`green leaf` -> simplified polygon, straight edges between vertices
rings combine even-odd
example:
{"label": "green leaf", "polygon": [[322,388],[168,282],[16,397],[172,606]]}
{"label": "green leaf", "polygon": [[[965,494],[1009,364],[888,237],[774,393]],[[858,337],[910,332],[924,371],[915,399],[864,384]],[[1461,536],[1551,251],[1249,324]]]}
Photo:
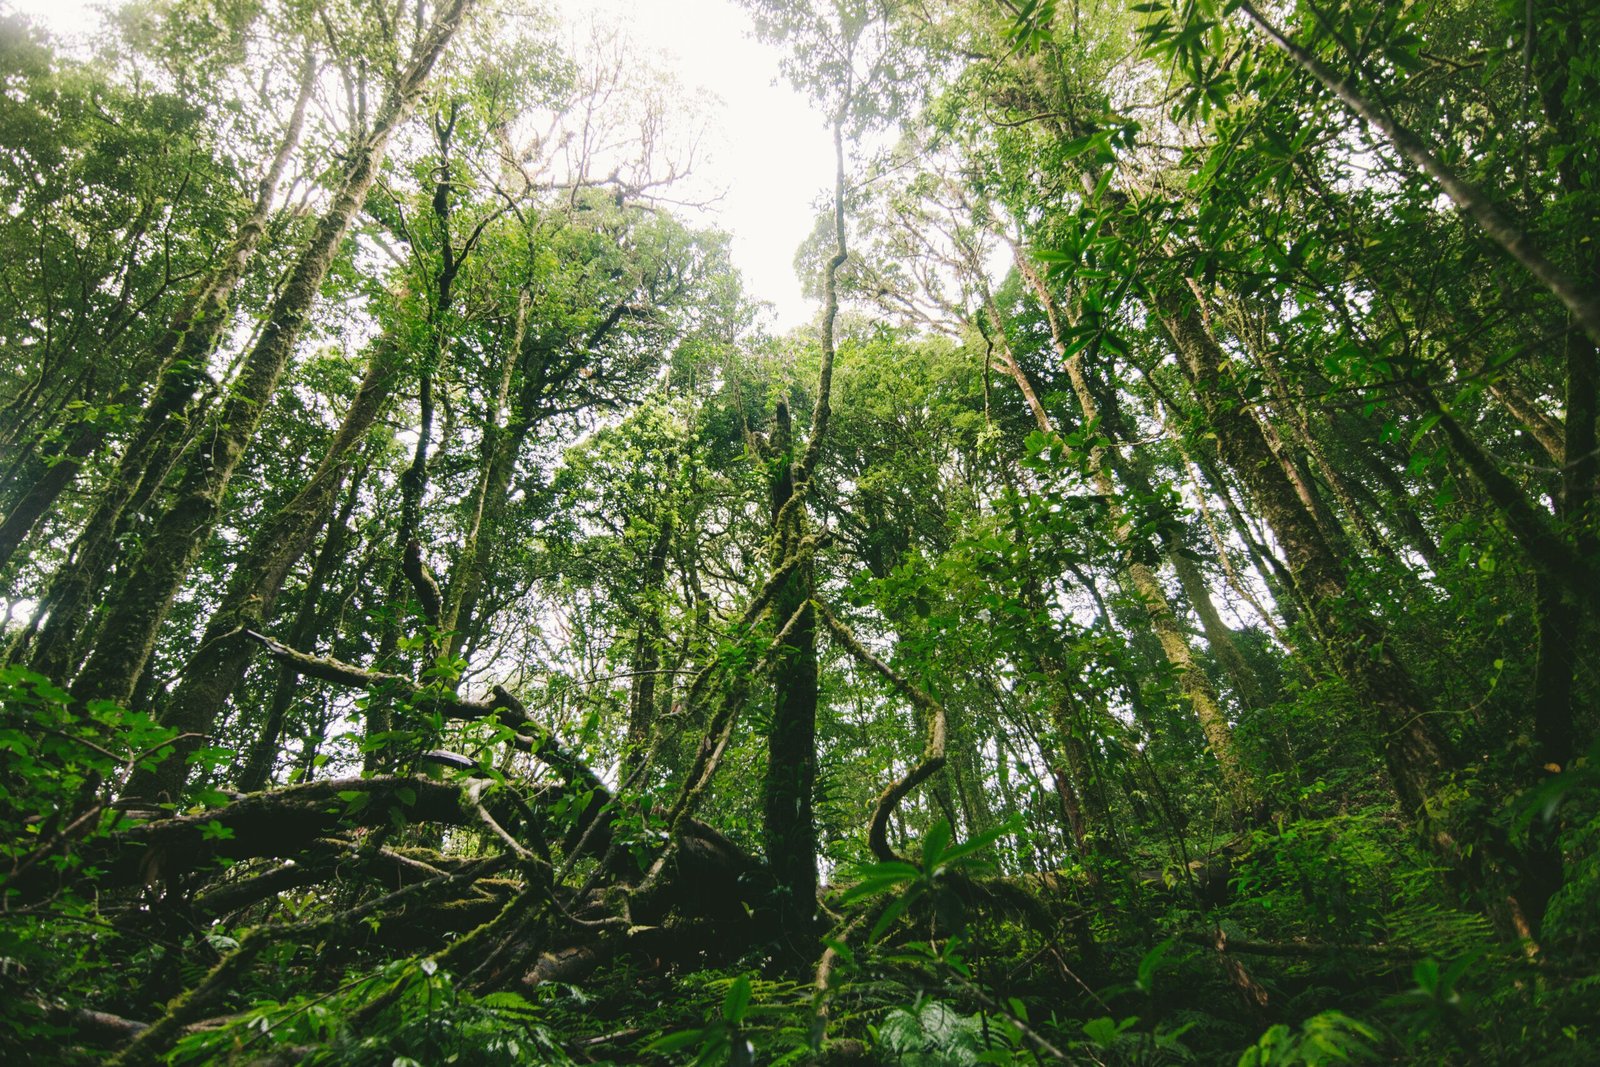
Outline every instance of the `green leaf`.
{"label": "green leaf", "polygon": [[1100,1017],[1082,1024],[1082,1030],[1095,1044],[1108,1049],[1116,1045],[1122,1034],[1138,1022],[1138,1017],[1127,1017],[1119,1023],[1108,1017]]}
{"label": "green leaf", "polygon": [[235,831],[218,820],[213,819],[201,825],[202,841],[218,841],[234,839]]}
{"label": "green leaf", "polygon": [[954,846],[943,852],[941,864],[945,869],[955,867],[968,857],[989,847],[1003,837],[1019,832],[1022,826],[1021,814],[1015,814],[1004,823],[987,830],[960,844]]}
{"label": "green leaf", "polygon": [[893,926],[906,911],[913,899],[913,894],[906,894],[896,899],[889,904],[869,932],[868,941],[874,943],[878,941],[889,928]]}
{"label": "green leaf", "polygon": [[1162,962],[1177,942],[1173,939],[1168,939],[1155,946],[1143,956],[1138,966],[1136,984],[1139,990],[1146,993],[1153,993],[1153,979]]}
{"label": "green leaf", "polygon": [[706,1031],[698,1029],[681,1031],[660,1037],[652,1041],[644,1047],[646,1051],[665,1053],[676,1052],[697,1044],[701,1041],[702,1036]]}
{"label": "green leaf", "polygon": [[922,866],[931,872],[938,866],[943,855],[953,836],[953,830],[948,820],[941,819],[930,828],[924,837],[922,848]]}
{"label": "green leaf", "polygon": [[747,976],[741,975],[730,984],[723,1003],[723,1017],[730,1024],[739,1025],[743,1020],[751,998],[751,985]]}
{"label": "green leaf", "polygon": [[922,876],[922,869],[910,863],[902,861],[886,861],[859,869],[860,880],[845,892],[842,899],[846,903],[854,903],[896,887],[919,880]]}

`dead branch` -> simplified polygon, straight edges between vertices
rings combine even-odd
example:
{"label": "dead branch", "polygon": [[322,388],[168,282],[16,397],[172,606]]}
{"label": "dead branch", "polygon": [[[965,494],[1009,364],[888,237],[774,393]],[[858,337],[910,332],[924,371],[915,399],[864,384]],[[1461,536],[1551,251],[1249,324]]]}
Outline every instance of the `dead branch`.
{"label": "dead branch", "polygon": [[318,657],[292,649],[265,635],[252,630],[246,630],[245,635],[261,644],[274,659],[302,676],[356,688],[376,689],[390,684],[415,690],[415,683],[401,675],[368,670],[330,657]]}

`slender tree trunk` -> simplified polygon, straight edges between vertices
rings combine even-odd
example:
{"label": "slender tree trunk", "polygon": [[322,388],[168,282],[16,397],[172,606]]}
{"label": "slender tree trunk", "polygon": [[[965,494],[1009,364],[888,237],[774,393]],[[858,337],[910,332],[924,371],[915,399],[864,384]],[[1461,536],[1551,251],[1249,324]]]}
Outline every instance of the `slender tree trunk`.
{"label": "slender tree trunk", "polygon": [[[53,678],[68,678],[78,663],[95,599],[104,590],[120,544],[142,500],[146,501],[156,493],[188,436],[187,421],[171,417],[177,412],[168,406],[168,401],[186,402],[191,389],[184,385],[181,396],[156,397],[146,411],[146,425],[122,454],[117,471],[101,490],[93,511],[62,565],[58,567],[40,601],[43,619],[28,651],[30,668]],[[169,375],[162,384],[174,385]]]}
{"label": "slender tree trunk", "polygon": [[[1173,568],[1185,597],[1199,619],[1209,648],[1223,668],[1236,696],[1244,707],[1259,710],[1266,705],[1256,673],[1249,666],[1239,648],[1233,630],[1226,625],[1211,598],[1210,587],[1199,566],[1188,554],[1189,550],[1165,524],[1159,532],[1163,544],[1164,556]],[[1130,457],[1122,473],[1133,492],[1147,496],[1151,494],[1151,485],[1138,457]]]}
{"label": "slender tree trunk", "polygon": [[[1129,583],[1144,606],[1149,623],[1218,764],[1236,819],[1251,819],[1260,803],[1260,792],[1236,750],[1231,728],[1216,692],[1198,663],[1156,575],[1146,564],[1135,559],[1124,567]],[[1062,358],[1086,424],[1102,423],[1101,414],[1085,373],[1081,353],[1066,354],[1053,297],[1024,257],[1019,254],[1015,260],[1046,312],[1056,353]],[[1132,550],[1132,528],[1117,502],[1119,494],[1107,466],[1118,458],[1115,440],[1107,450],[1097,446],[1090,450],[1089,465],[1098,490],[1106,500],[1117,543]],[[1028,398],[1034,392],[1004,339],[1000,318],[991,298],[986,298],[986,310],[1000,337],[1004,365]],[[1051,422],[1036,398],[1029,401],[1042,432],[1053,433]]]}
{"label": "slender tree trunk", "polygon": [[[1373,449],[1359,449],[1358,453],[1363,468],[1377,486],[1381,486],[1391,499],[1385,507],[1372,489],[1367,489],[1367,496],[1377,510],[1386,513],[1404,544],[1415,550],[1436,575],[1444,573],[1445,559],[1436,539],[1423,520],[1413,502],[1415,494],[1402,480],[1394,468],[1403,464],[1390,460],[1383,452]],[[1365,487],[1365,479],[1355,478],[1353,484]]]}
{"label": "slender tree trunk", "polygon": [[[1259,681],[1239,650],[1232,630],[1224,624],[1210,594],[1210,587],[1185,542],[1186,528],[1174,520],[1158,524],[1157,531],[1164,557],[1172,567],[1185,597],[1200,620],[1207,645],[1225,671],[1240,702],[1245,707],[1259,709],[1265,704]],[[1135,450],[1124,455],[1114,442],[1108,454],[1115,471],[1135,496],[1149,499],[1156,497],[1145,457]],[[1121,412],[1119,396],[1114,388],[1104,391],[1101,418],[1105,431],[1113,442],[1129,438],[1131,434]],[[1076,381],[1089,387],[1079,362]]]}
{"label": "slender tree trunk", "polygon": [[214,431],[203,436],[186,458],[186,468],[170,506],[155,525],[97,644],[74,685],[75,698],[126,701],[144,671],[160,627],[177,592],[216,521],[230,479],[254,433],[302,333],[306,319],[351,222],[373,182],[394,131],[408,117],[422,93],[432,69],[459,26],[472,0],[451,0],[425,38],[362,143],[352,151],[337,192],[269,314],[267,325],[211,424]]}
{"label": "slender tree trunk", "polygon": [[1050,690],[1048,697],[1052,725],[1059,738],[1066,768],[1053,768],[1053,775],[1071,833],[1083,856],[1116,856],[1116,850],[1112,829],[1115,824],[1091,756],[1090,724],[1079,702],[1073,698],[1067,667],[1051,650],[1040,649],[1038,653],[1039,664]]}
{"label": "slender tree trunk", "polygon": [[986,778],[982,762],[983,738],[974,732],[974,717],[966,714],[951,733],[957,742],[951,746],[952,758],[948,767],[969,833],[975,834],[996,824],[984,785]]}
{"label": "slender tree trunk", "polygon": [[[400,477],[401,498],[399,523],[384,601],[389,610],[384,616],[376,651],[376,662],[387,666],[399,649],[401,617],[397,609],[407,598],[407,563],[416,552],[415,564],[423,573],[428,569],[420,548],[422,506],[428,487],[435,420],[435,376],[442,365],[450,345],[455,281],[462,266],[451,230],[451,177],[450,156],[458,113],[454,108],[446,121],[434,115],[433,126],[437,156],[431,206],[439,239],[439,268],[432,278],[426,347],[420,358],[417,438],[412,460]],[[393,701],[385,694],[374,694],[364,709],[366,735],[369,740],[364,759],[364,772],[373,773],[393,767],[390,747],[369,742],[396,729]],[[440,602],[437,617],[430,615],[423,620],[432,628],[423,646],[427,660],[449,653],[458,639],[441,634],[456,627],[452,616],[447,623],[445,615],[458,605]]]}
{"label": "slender tree trunk", "polygon": [[[1483,488],[1494,508],[1499,511],[1532,569],[1577,602],[1592,605],[1600,601],[1600,571],[1593,558],[1567,539],[1558,525],[1559,519],[1530,499],[1520,484],[1508,475],[1459,420],[1443,406],[1424,382],[1412,381],[1407,386],[1420,409],[1432,417],[1454,453]],[[1588,371],[1579,370],[1581,395],[1583,375],[1588,375],[1588,399],[1578,396],[1580,414],[1585,404],[1590,415],[1587,438],[1593,440],[1593,358],[1591,346]],[[1571,453],[1578,457],[1564,469],[1562,497],[1573,482],[1573,471],[1593,470],[1594,455]],[[1580,501],[1594,492],[1591,474],[1586,485],[1577,486]],[[1569,426],[1568,437],[1584,438],[1586,428]]]}
{"label": "slender tree trunk", "polygon": [[662,507],[657,518],[657,531],[648,558],[636,616],[639,622],[630,664],[633,671],[630,690],[628,723],[623,765],[626,774],[636,768],[648,747],[656,713],[657,674],[661,664],[665,609],[666,571],[672,540],[673,523],[671,514]]}
{"label": "slender tree trunk", "polygon": [[[1209,534],[1220,568],[1229,587],[1253,609],[1281,647],[1292,652],[1293,646],[1277,619],[1277,612],[1269,610],[1247,584],[1233,560],[1233,549],[1213,513],[1208,490],[1194,461],[1168,425],[1166,429],[1174,441],[1196,495],[1199,512]],[[1252,565],[1263,582],[1271,586],[1271,575],[1252,554]],[[1246,544],[1247,555],[1252,552],[1247,530],[1239,536]]]}
{"label": "slender tree trunk", "polygon": [[[387,569],[388,579],[383,588],[382,601],[383,609],[375,651],[375,661],[383,669],[389,670],[399,648],[402,622],[400,608],[407,600],[407,581],[403,561],[413,545],[418,544],[417,534],[421,516],[421,503],[426,491],[434,414],[431,368],[425,366],[419,377],[419,418],[416,442],[411,461],[400,476],[400,519]],[[368,743],[364,749],[363,770],[367,775],[393,769],[388,746],[376,744],[375,739],[390,733],[395,727],[392,701],[386,693],[370,694],[363,712],[365,733]]]}
{"label": "slender tree trunk", "polygon": [[[158,438],[169,435],[168,424],[188,403],[205,374],[206,362],[229,321],[234,292],[245,274],[267,230],[276,189],[299,140],[316,73],[315,60],[308,54],[303,67],[298,96],[280,144],[259,184],[251,214],[244,220],[218,266],[182,304],[141,365],[148,369],[135,372],[136,383],[115,399],[130,403],[149,368],[155,368],[156,386],[86,527],[84,537],[115,528],[128,501],[152,465],[152,453],[159,454]],[[0,524],[0,570],[4,569],[21,542],[75,479],[82,462],[99,449],[107,433],[103,425],[89,424],[78,429],[67,447]],[[86,571],[85,578],[92,579],[104,572],[73,562],[70,569]],[[76,617],[78,605],[67,603],[63,614]],[[92,550],[72,557],[77,560],[104,554]]]}
{"label": "slender tree trunk", "polygon": [[83,460],[97,448],[104,436],[104,431],[97,427],[90,427],[79,431],[64,450],[53,456],[51,462],[33,475],[31,484],[0,521],[0,573],[4,570],[65,489],[75,478]]}
{"label": "slender tree trunk", "polygon": [[1379,131],[1404,158],[1435,180],[1464,216],[1471,218],[1485,235],[1557,297],[1594,343],[1600,344],[1600,288],[1592,278],[1573,278],[1555,264],[1487,195],[1464,180],[1433,153],[1418,135],[1399,123],[1383,106],[1365,96],[1348,79],[1343,79],[1264,17],[1248,0],[1241,0],[1240,7],[1274,45],[1280,49],[1367,124]]}
{"label": "slender tree trunk", "polygon": [[447,632],[446,650],[456,653],[464,647],[476,619],[477,602],[488,570],[490,545],[484,533],[496,529],[506,502],[518,458],[536,422],[529,397],[519,396],[514,411],[507,411],[514,374],[527,358],[525,351],[527,319],[531,309],[531,294],[525,289],[519,293],[518,305],[495,394],[485,418],[479,476],[469,508],[470,517],[466,534],[450,570],[440,627]]}
{"label": "slender tree trunk", "polygon": [[1561,466],[1565,462],[1564,425],[1562,421],[1547,414],[1535,399],[1526,395],[1513,379],[1506,377],[1487,384],[1487,391],[1498,400],[1540,447],[1551,462]]}
{"label": "slender tree trunk", "polygon": [[[161,434],[147,448],[147,464],[140,474],[136,490],[127,500],[115,525],[84,528],[80,555],[74,553],[71,566],[60,568],[51,580],[65,579],[59,602],[41,601],[48,610],[29,667],[52,678],[71,679],[80,668],[88,651],[96,644],[110,606],[118,602],[121,582],[126,576],[126,566],[136,561],[137,553],[124,553],[123,572],[116,571],[120,546],[136,541],[152,510],[152,503],[162,492],[178,460],[204,428],[203,419],[174,419],[166,423]],[[194,411],[205,411],[216,397],[215,385],[193,401]],[[19,642],[18,651],[29,647],[26,642]]]}
{"label": "slender tree trunk", "polygon": [[[327,583],[343,561],[344,552],[351,539],[350,519],[359,500],[364,470],[358,469],[350,481],[341,509],[328,528],[310,573],[289,633],[289,646],[301,650],[313,650],[318,632],[325,620],[322,605],[327,596]],[[277,671],[267,711],[236,780],[237,789],[244,792],[253,792],[267,787],[280,753],[283,732],[296,692],[302,685],[299,674],[289,665],[281,665]]]}
{"label": "slender tree trunk", "polygon": [[[1269,379],[1276,404],[1291,433],[1295,446],[1303,453],[1344,513],[1344,521],[1367,551],[1393,560],[1397,558],[1388,542],[1359,507],[1336,467],[1329,459],[1313,427],[1302,400],[1294,396],[1279,359],[1265,344],[1265,328],[1252,328],[1255,317],[1242,301],[1229,301],[1233,332]],[[1273,440],[1274,429],[1270,416],[1263,412],[1261,422],[1289,474],[1297,483],[1297,492],[1322,524],[1331,544],[1338,550],[1345,528],[1316,491],[1310,471],[1291,456],[1287,442]],[[1203,294],[1195,290],[1197,302],[1203,299]]]}
{"label": "slender tree trunk", "polygon": [[[1028,632],[1025,647],[1030,667],[1045,679],[1044,694],[1060,751],[1045,751],[1071,836],[1085,855],[1116,856],[1116,826],[1092,755],[1094,725],[1073,696],[1074,672],[1062,653],[1054,633]],[[1046,591],[1043,578],[1029,556],[1019,571],[1021,601],[1032,618],[1044,618],[1048,613]],[[1109,615],[1097,589],[1086,576],[1082,581],[1108,621]],[[1002,475],[1013,499],[1019,495],[1011,467],[1002,467]],[[991,679],[990,686],[1000,704],[1008,699]],[[1001,357],[1009,366],[1016,366],[1008,352]],[[1005,350],[1003,333],[996,351]],[[1020,515],[1013,513],[1014,524],[1021,523]]]}
{"label": "slender tree trunk", "polygon": [[[327,519],[342,483],[369,430],[386,407],[402,362],[395,338],[383,335],[374,344],[366,372],[340,426],[306,483],[282,508],[265,520],[232,572],[221,600],[205,627],[197,652],[187,662],[178,685],[159,712],[159,721],[184,733],[207,736],[250,662],[253,646],[245,631],[262,629],[271,617],[283,583]],[[151,771],[134,775],[127,787],[128,794],[176,801],[182,789],[187,754],[199,745],[194,741],[176,746],[173,756]]]}
{"label": "slender tree trunk", "polygon": [[[1305,603],[1286,563],[1258,535],[1234,497],[1235,487],[1222,469],[1202,454],[1185,457],[1198,473],[1195,477],[1198,486],[1202,474],[1222,502],[1233,531],[1245,547],[1253,568],[1271,595],[1275,611],[1268,612],[1258,601],[1254,601],[1263,618],[1271,620],[1274,615],[1281,616],[1285,625],[1297,626],[1306,613]],[[1285,648],[1293,647],[1281,627],[1273,623],[1274,632]],[[1253,596],[1241,583],[1242,595]],[[1179,449],[1185,447],[1179,439]]]}
{"label": "slender tree trunk", "polygon": [[1228,465],[1240,474],[1283,549],[1291,575],[1336,670],[1377,717],[1384,740],[1386,766],[1392,783],[1409,818],[1426,820],[1427,801],[1456,762],[1450,746],[1405,668],[1395,659],[1378,624],[1358,606],[1343,603],[1347,577],[1342,564],[1292,486],[1257,423],[1242,407],[1228,402],[1226,358],[1207,330],[1189,291],[1178,289],[1154,294],[1154,310],[1180,356],[1179,361],[1201,401]]}

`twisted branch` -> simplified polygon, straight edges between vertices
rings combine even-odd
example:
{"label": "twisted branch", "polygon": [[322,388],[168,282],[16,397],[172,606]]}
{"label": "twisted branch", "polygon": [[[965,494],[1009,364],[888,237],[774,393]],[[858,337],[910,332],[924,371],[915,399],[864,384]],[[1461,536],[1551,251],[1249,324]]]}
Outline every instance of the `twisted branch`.
{"label": "twisted branch", "polygon": [[838,642],[860,662],[881,676],[928,716],[928,737],[919,763],[903,777],[889,785],[880,795],[876,804],[869,829],[869,847],[879,862],[904,861],[889,845],[887,835],[889,820],[902,800],[914,789],[943,767],[946,761],[947,715],[941,704],[869,650],[850,629],[823,604],[815,603],[817,612]]}

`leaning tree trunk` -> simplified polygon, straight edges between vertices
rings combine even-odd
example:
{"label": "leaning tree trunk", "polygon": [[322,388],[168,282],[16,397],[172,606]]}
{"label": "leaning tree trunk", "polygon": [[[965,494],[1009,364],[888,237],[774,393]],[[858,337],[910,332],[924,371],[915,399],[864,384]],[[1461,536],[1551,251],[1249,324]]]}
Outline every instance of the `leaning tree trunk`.
{"label": "leaning tree trunk", "polygon": [[[1165,557],[1172,566],[1184,596],[1200,621],[1206,644],[1221,666],[1236,696],[1244,707],[1258,711],[1266,705],[1258,675],[1248,664],[1238,646],[1234,631],[1226,625],[1211,598],[1211,588],[1200,567],[1190,555],[1190,549],[1172,529],[1164,522],[1158,532]],[[1134,493],[1148,497],[1154,492],[1143,462],[1136,455],[1129,458],[1119,472]]]}
{"label": "leaning tree trunk", "polygon": [[231,575],[220,602],[207,624],[197,650],[185,666],[178,686],[159,711],[159,721],[192,738],[174,746],[173,754],[156,768],[134,775],[125,790],[130,796],[177,801],[185,777],[185,757],[198,746],[197,738],[210,734],[217,717],[244,674],[253,650],[247,631],[261,628],[271,616],[284,582],[328,518],[340,486],[368,431],[386,406],[402,362],[396,340],[387,334],[376,341],[362,383],[340,426],[306,484],[260,527]]}
{"label": "leaning tree trunk", "polygon": [[[300,649],[313,648],[323,625],[333,613],[324,611],[322,605],[328,594],[327,584],[341,564],[352,535],[350,520],[359,501],[365,468],[358,466],[345,491],[345,501],[327,528],[288,633],[293,647]],[[247,793],[266,788],[279,755],[282,736],[298,682],[298,676],[288,667],[279,667],[267,709],[235,780],[238,789]]]}
{"label": "leaning tree trunk", "polygon": [[[1238,699],[1244,707],[1258,710],[1266,705],[1258,676],[1239,650],[1234,631],[1224,623],[1211,597],[1211,587],[1194,558],[1185,537],[1186,527],[1178,522],[1160,522],[1157,531],[1164,557],[1172,567],[1184,596],[1200,621],[1207,646],[1222,667]],[[1150,475],[1148,459],[1135,449],[1125,455],[1114,445],[1108,452],[1114,471],[1137,497],[1154,500],[1155,494]],[[1125,440],[1132,436],[1121,412],[1118,393],[1112,388],[1103,391],[1103,428],[1112,441]],[[1082,378],[1081,360],[1078,375]]]}
{"label": "leaning tree trunk", "polygon": [[170,506],[155,524],[97,643],[73,687],[75,699],[127,701],[142,674],[170,605],[217,519],[232,474],[255,432],[302,332],[306,319],[349,226],[374,181],[392,135],[411,112],[422,93],[432,69],[459,26],[473,0],[451,0],[428,33],[362,142],[352,150],[339,187],[269,314],[268,322],[211,425],[185,458],[185,470]]}
{"label": "leaning tree trunk", "polygon": [[[123,510],[149,472],[151,454],[160,452],[158,438],[170,433],[169,424],[191,399],[199,382],[204,379],[206,362],[229,321],[234,294],[266,232],[276,188],[300,139],[305,113],[315,81],[316,64],[309,54],[303,68],[298,96],[280,144],[258,186],[252,211],[242,224],[217,267],[183,303],[133,376],[137,380],[113,402],[130,403],[143,377],[153,369],[157,380],[152,394],[119,461],[117,471],[103,491],[69,562],[57,573],[74,575],[70,595],[63,589],[61,617],[78,618],[82,606],[75,601],[94,594],[79,592],[79,586],[94,585],[108,566],[110,531],[116,528]],[[0,570],[4,569],[18,547],[75,478],[84,460],[97,451],[107,432],[101,424],[87,424],[70,437],[70,443],[0,523]],[[57,614],[48,597],[44,606]]]}
{"label": "leaning tree trunk", "polygon": [[[1131,553],[1124,573],[1145,609],[1148,622],[1177,678],[1179,687],[1193,711],[1220,770],[1236,820],[1250,819],[1260,802],[1260,790],[1244,764],[1233,741],[1232,730],[1215,689],[1196,660],[1189,642],[1155,573]],[[1053,298],[1034,270],[1019,254],[1015,261],[1046,312],[1055,351],[1063,358],[1071,386],[1088,425],[1100,422],[1100,412],[1086,376],[1081,351],[1067,357]],[[1117,459],[1114,441],[1109,450],[1096,446],[1089,451],[1089,466],[1098,490],[1108,503],[1115,540],[1126,549],[1132,548],[1132,527],[1116,502],[1118,494],[1107,464]],[[1001,337],[1003,358],[1007,371],[1019,384],[1043,433],[1055,430],[1023,371]],[[991,323],[1000,331],[1002,322],[991,298],[985,301]]]}
{"label": "leaning tree trunk", "polygon": [[[527,323],[532,304],[531,292],[525,287],[519,291],[517,307],[503,357],[500,379],[485,416],[477,482],[469,505],[469,521],[463,542],[450,568],[440,621],[447,653],[460,655],[468,646],[470,637],[479,622],[477,611],[484,582],[490,571],[490,554],[522,450],[538,421],[538,392],[544,381],[545,346],[528,342]],[[511,389],[520,368],[525,383],[513,399]]]}
{"label": "leaning tree trunk", "polygon": [[1400,155],[1435,181],[1462,214],[1473,221],[1481,232],[1509,258],[1521,265],[1562,303],[1579,327],[1583,329],[1594,343],[1600,344],[1600,287],[1592,277],[1572,277],[1546,256],[1541,248],[1485,193],[1465,180],[1427,145],[1418,134],[1401,124],[1381,102],[1367,95],[1349,79],[1340,76],[1288,36],[1248,1],[1241,0],[1239,7],[1271,42],[1365,123],[1379,132]]}
{"label": "leaning tree trunk", "polygon": [[1208,331],[1188,290],[1173,289],[1154,294],[1154,312],[1179,353],[1179,361],[1206,413],[1225,461],[1243,480],[1283,549],[1292,578],[1336,670],[1380,721],[1389,778],[1409,818],[1420,821],[1426,819],[1426,802],[1455,763],[1448,740],[1437,727],[1411,676],[1390,650],[1381,626],[1357,606],[1342,603],[1348,579],[1343,566],[1284,473],[1259,425],[1245,407],[1228,402],[1226,357]]}
{"label": "leaning tree trunk", "polygon": [[156,493],[183,450],[192,427],[188,420],[172,417],[187,401],[193,389],[164,377],[162,385],[173,388],[167,396],[177,403],[170,407],[159,395],[146,410],[148,434],[140,433],[121,456],[117,471],[103,488],[88,521],[73,544],[65,561],[57,568],[40,600],[41,623],[31,639],[18,645],[13,658],[26,654],[30,668],[52,678],[70,678],[94,632],[91,626],[97,599],[107,586],[119,547],[142,508]]}

